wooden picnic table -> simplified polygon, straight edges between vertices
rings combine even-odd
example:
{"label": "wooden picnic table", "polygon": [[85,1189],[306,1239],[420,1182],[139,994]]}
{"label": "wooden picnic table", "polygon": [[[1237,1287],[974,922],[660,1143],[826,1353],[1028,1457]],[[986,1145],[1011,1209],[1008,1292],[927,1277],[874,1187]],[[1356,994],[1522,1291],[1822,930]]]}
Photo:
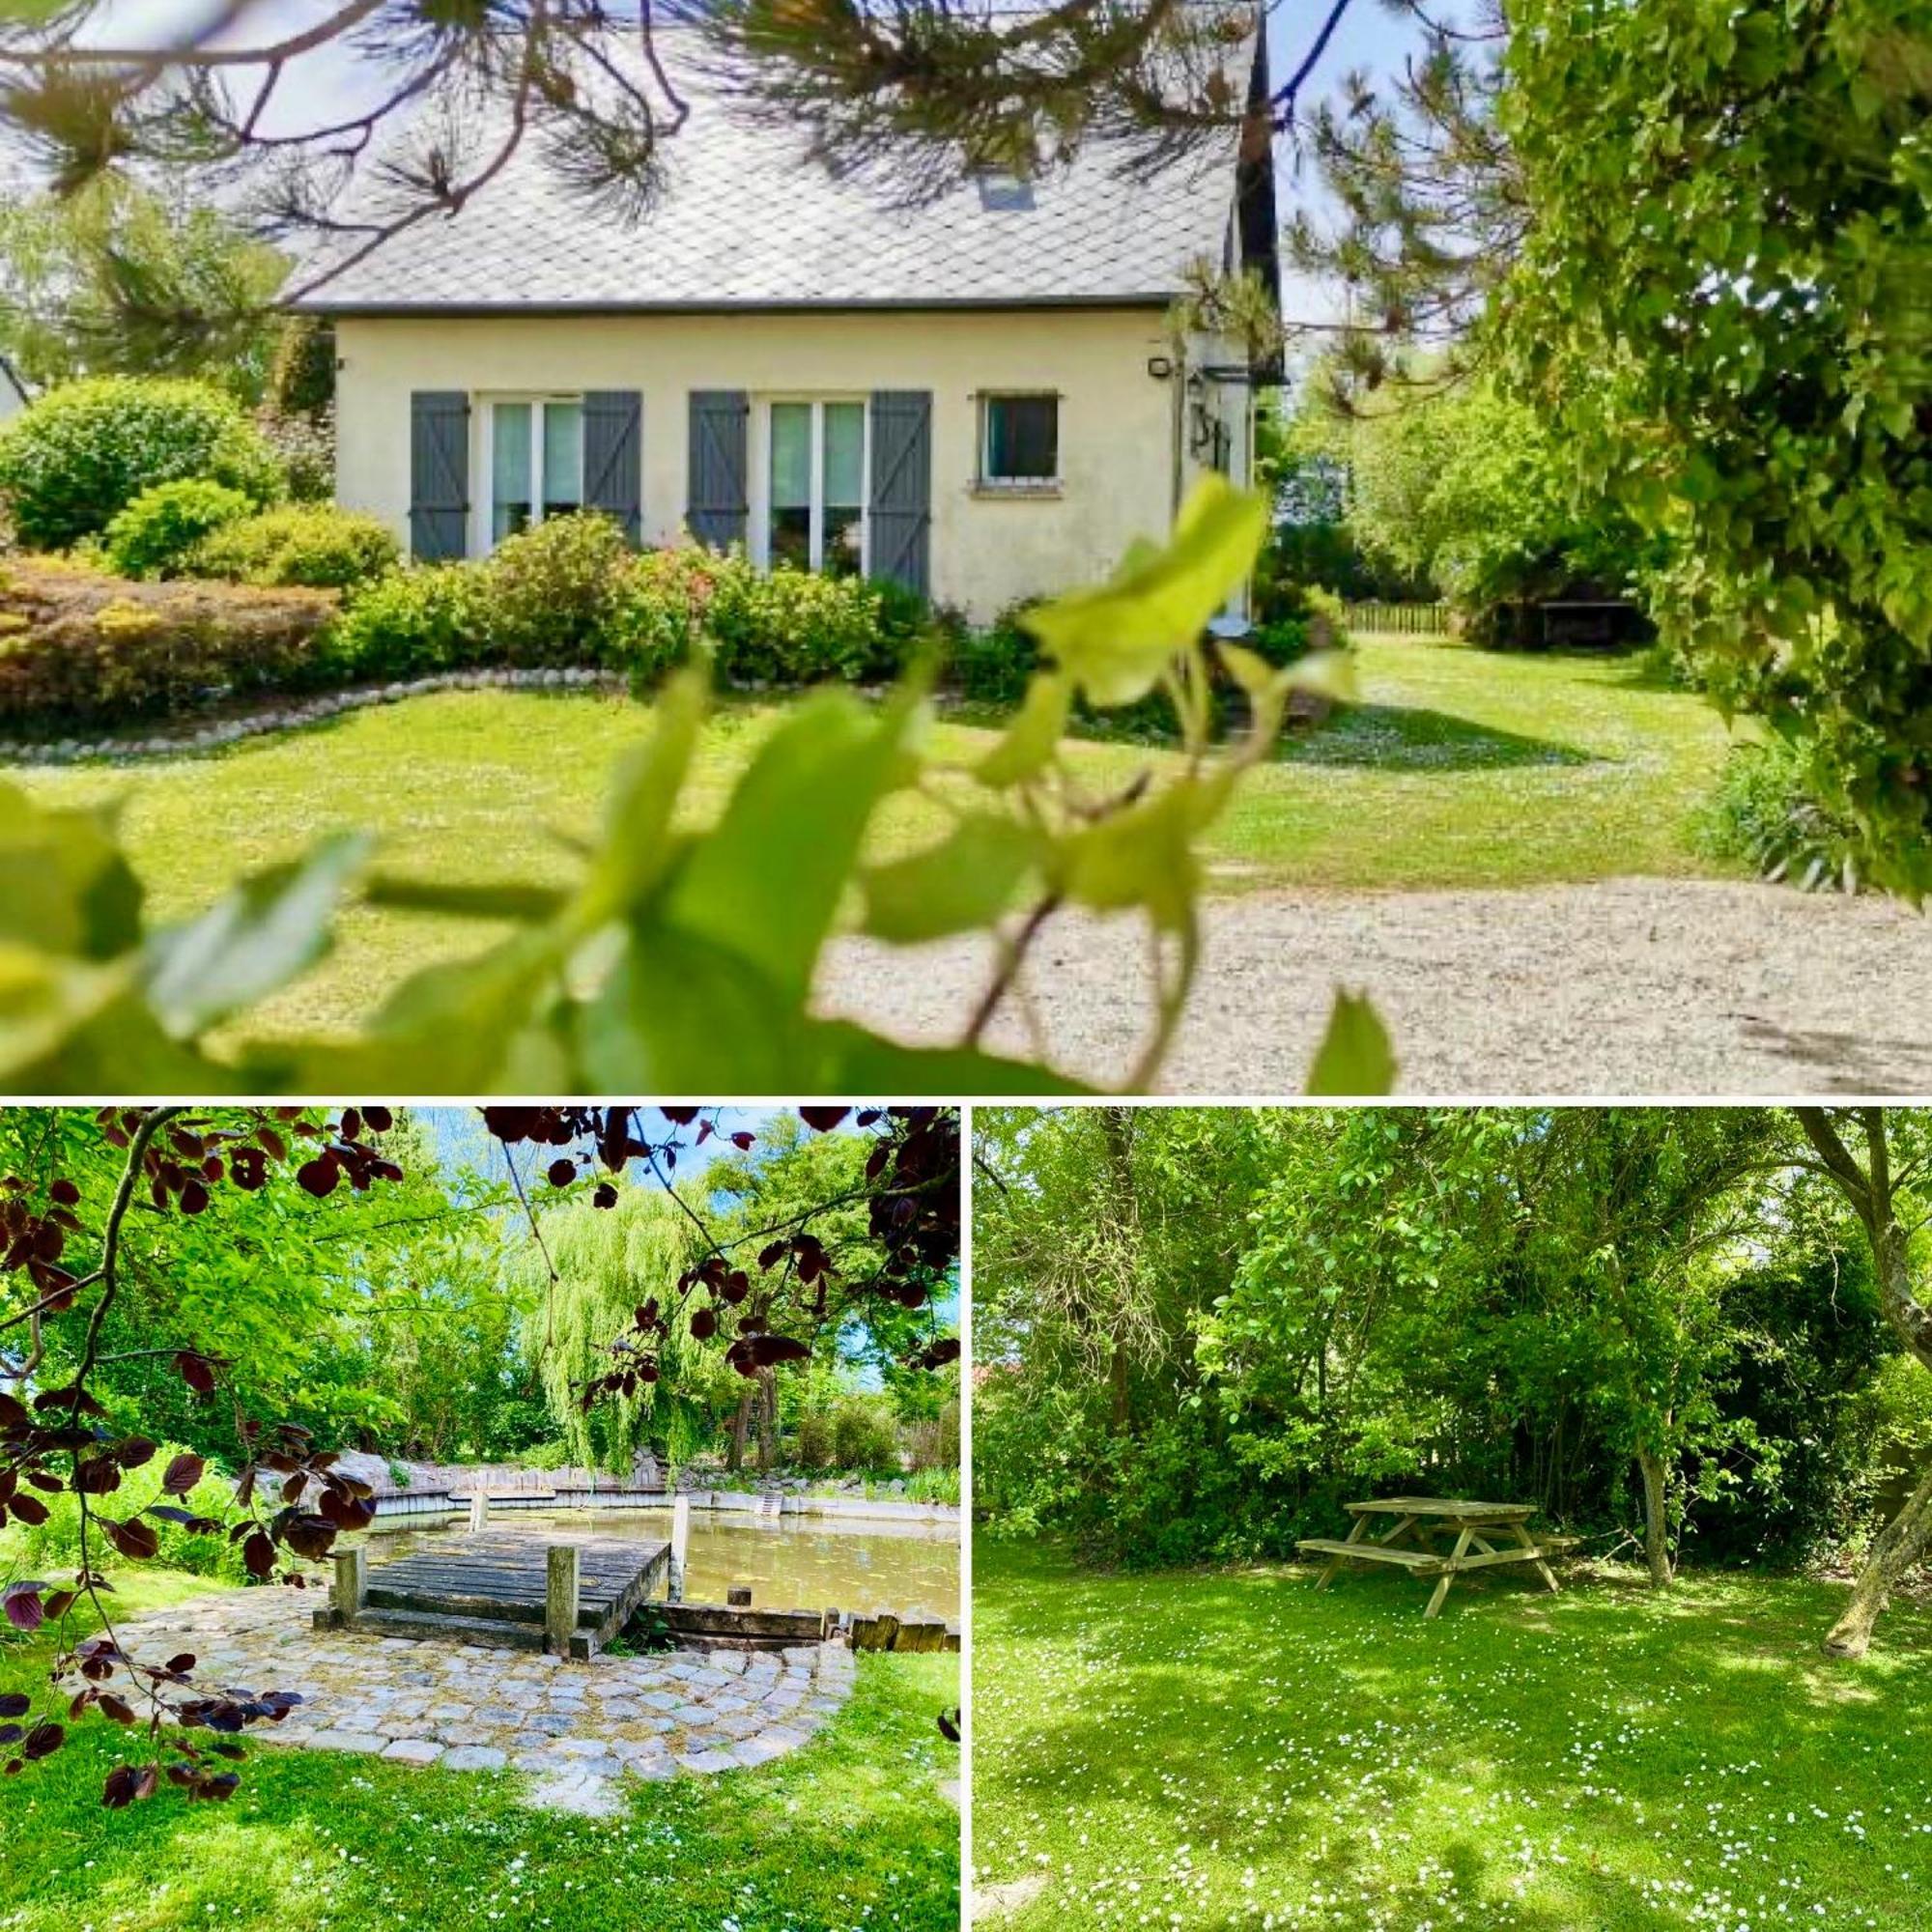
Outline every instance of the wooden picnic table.
{"label": "wooden picnic table", "polygon": [[[1575,1538],[1532,1536],[1526,1525],[1536,1506],[1431,1497],[1400,1496],[1347,1504],[1354,1520],[1347,1539],[1301,1539],[1297,1549],[1329,1557],[1316,1585],[1325,1589],[1344,1561],[1384,1563],[1437,1581],[1424,1616],[1437,1617],[1455,1577],[1468,1571],[1510,1563],[1532,1563],[1550,1592],[1559,1588],[1547,1559],[1574,1547]],[[1369,1532],[1378,1517],[1394,1518],[1393,1524],[1370,1540]],[[1445,1553],[1439,1545],[1454,1531],[1454,1546]]]}

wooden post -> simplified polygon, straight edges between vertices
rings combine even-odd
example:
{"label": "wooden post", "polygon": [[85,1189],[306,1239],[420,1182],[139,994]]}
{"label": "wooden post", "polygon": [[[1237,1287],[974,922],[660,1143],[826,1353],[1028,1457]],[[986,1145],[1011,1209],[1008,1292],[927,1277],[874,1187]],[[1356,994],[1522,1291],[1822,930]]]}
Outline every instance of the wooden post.
{"label": "wooden post", "polygon": [[559,1545],[547,1547],[546,1649],[554,1655],[568,1656],[571,1638],[578,1629],[580,1609],[580,1550],[576,1545]]}
{"label": "wooden post", "polygon": [[489,1513],[489,1499],[487,1494],[479,1488],[469,1498],[469,1534],[481,1533],[487,1528]]}
{"label": "wooden post", "polygon": [[356,1547],[336,1552],[334,1559],[333,1607],[342,1621],[351,1620],[362,1605],[366,1590],[367,1553],[365,1547]]}
{"label": "wooden post", "polygon": [[691,1502],[688,1494],[678,1493],[673,1502],[668,1595],[668,1601],[675,1603],[683,1600],[691,1517]]}

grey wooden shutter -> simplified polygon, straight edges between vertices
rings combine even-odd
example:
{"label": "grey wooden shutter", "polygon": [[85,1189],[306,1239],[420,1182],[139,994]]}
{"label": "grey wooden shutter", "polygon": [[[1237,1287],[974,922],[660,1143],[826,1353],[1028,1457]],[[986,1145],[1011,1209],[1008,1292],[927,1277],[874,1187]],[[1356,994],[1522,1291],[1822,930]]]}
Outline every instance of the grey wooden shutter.
{"label": "grey wooden shutter", "polygon": [[587,391],[583,400],[584,500],[587,506],[607,512],[621,525],[630,543],[639,544],[641,531],[641,395],[640,391]]}
{"label": "grey wooden shutter", "polygon": [[748,450],[749,396],[743,391],[698,390],[690,394],[687,525],[694,539],[721,550],[746,539],[748,517]]}
{"label": "grey wooden shutter", "polygon": [[460,560],[466,554],[469,523],[469,405],[468,394],[458,391],[415,391],[411,399],[411,544],[413,556],[424,561]]}
{"label": "grey wooden shutter", "polygon": [[870,398],[870,575],[894,581],[923,595],[929,595],[929,552],[931,463],[931,393],[927,391],[875,391]]}

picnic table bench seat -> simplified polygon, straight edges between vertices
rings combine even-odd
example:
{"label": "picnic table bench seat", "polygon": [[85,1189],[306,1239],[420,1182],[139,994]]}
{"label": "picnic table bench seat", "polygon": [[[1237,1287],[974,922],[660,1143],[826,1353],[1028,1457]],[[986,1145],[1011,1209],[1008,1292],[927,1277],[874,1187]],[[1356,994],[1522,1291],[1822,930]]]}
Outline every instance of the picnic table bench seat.
{"label": "picnic table bench seat", "polygon": [[1342,1539],[1300,1539],[1295,1546],[1299,1551],[1395,1564],[1419,1575],[1439,1572],[1446,1561],[1441,1554],[1424,1549],[1399,1548],[1365,1542],[1350,1543]]}

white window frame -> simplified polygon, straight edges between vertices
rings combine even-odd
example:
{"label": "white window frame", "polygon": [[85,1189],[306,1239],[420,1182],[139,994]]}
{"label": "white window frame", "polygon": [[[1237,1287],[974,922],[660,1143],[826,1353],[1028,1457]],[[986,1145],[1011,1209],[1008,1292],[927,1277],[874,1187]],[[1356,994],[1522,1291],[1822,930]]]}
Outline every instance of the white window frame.
{"label": "white window frame", "polygon": [[[1058,494],[1063,488],[1064,458],[1062,394],[1054,389],[1005,386],[979,391],[976,483],[977,490],[996,495]],[[1007,476],[994,473],[991,464],[991,425],[996,402],[1047,400],[1054,404],[1055,464],[1053,475],[1042,477]]]}
{"label": "white window frame", "polygon": [[[550,390],[500,390],[478,392],[472,396],[472,418],[476,424],[475,474],[481,487],[472,489],[472,556],[489,555],[497,545],[494,534],[495,490],[495,429],[497,405],[531,405],[530,526],[545,522],[543,484],[546,410],[553,405],[576,405],[582,412],[585,398],[582,391]],[[580,439],[579,510],[584,507],[585,479],[582,445]]]}
{"label": "white window frame", "polygon": [[872,445],[869,397],[862,392],[816,391],[807,392],[775,391],[756,397],[749,460],[752,469],[749,507],[752,523],[748,552],[752,562],[761,569],[771,568],[771,483],[772,412],[774,405],[810,405],[810,486],[809,535],[810,568],[816,572],[824,569],[824,406],[853,404],[861,409],[862,438],[860,576],[870,575],[872,547],[870,509],[872,491]]}

